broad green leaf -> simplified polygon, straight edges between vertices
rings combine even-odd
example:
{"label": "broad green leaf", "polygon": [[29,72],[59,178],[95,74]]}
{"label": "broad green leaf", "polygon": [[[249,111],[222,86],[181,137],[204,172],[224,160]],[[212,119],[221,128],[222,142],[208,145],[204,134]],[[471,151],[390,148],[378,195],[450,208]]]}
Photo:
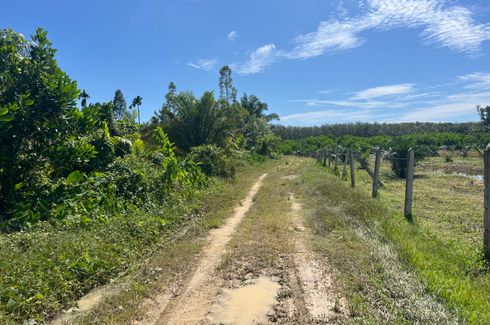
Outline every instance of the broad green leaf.
{"label": "broad green leaf", "polygon": [[66,179],[66,183],[67,185],[79,182],[83,179],[83,175],[80,171],[76,170],[69,174],[67,178]]}

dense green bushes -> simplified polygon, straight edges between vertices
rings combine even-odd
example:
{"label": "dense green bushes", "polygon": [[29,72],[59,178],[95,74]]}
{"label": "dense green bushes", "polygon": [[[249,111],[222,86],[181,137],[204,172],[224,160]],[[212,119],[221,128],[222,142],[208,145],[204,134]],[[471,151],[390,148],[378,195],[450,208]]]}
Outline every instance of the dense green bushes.
{"label": "dense green bushes", "polygon": [[[267,105],[254,96],[244,95],[240,102],[236,99],[237,92],[232,83],[230,68],[224,67],[220,72],[220,98],[216,99],[211,91],[205,92],[200,99],[188,92],[177,93],[175,85],[171,83],[162,108],[145,126],[135,122],[139,111],[129,111],[122,91],[118,89],[111,103],[87,103],[89,96],[85,90],[81,92],[74,81],[58,67],[55,57],[56,50],[51,45],[44,30],[38,29],[30,41],[12,30],[0,30],[0,229],[11,231],[28,228],[40,221],[63,224],[108,217],[131,206],[142,208],[149,204],[160,204],[173,191],[182,186],[193,188],[204,186],[207,181],[206,176],[232,177],[234,173],[235,152],[249,151],[256,155],[274,157],[277,150],[278,140],[271,132],[268,122],[278,116],[274,114],[266,115]],[[130,107],[139,108],[142,98],[138,96]],[[77,107],[77,99],[81,99],[81,108]]]}
{"label": "dense green bushes", "polygon": [[188,157],[188,158],[194,161],[198,161],[201,168],[203,172],[209,176],[233,177],[235,174],[235,165],[233,160],[226,155],[225,150],[213,145],[201,145],[203,146],[193,147]]}

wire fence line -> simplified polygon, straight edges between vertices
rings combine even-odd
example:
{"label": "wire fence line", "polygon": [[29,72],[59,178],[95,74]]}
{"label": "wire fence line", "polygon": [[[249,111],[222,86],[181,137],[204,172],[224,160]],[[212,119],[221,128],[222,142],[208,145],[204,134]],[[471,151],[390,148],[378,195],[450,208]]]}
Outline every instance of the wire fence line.
{"label": "wire fence line", "polygon": [[[334,174],[344,180],[348,180],[348,174],[350,174],[350,179],[351,187],[356,187],[356,162],[360,165],[361,169],[365,170],[372,180],[372,187],[371,194],[374,199],[378,198],[378,189],[384,186],[380,179],[380,168],[383,157],[383,151],[377,146],[369,157],[374,158],[374,167],[372,170],[369,162],[369,158],[363,157],[362,153],[355,150],[342,148],[303,152],[296,152],[295,155],[314,158],[322,165],[327,168]],[[483,229],[483,250],[485,259],[490,263],[490,142],[485,149],[483,154],[484,172],[484,184]],[[408,222],[413,222],[413,196],[415,169],[415,150],[411,148],[407,150],[407,157],[389,157],[389,160],[407,161],[406,170],[405,185],[404,206],[403,213]],[[340,172],[340,164],[343,168]]]}

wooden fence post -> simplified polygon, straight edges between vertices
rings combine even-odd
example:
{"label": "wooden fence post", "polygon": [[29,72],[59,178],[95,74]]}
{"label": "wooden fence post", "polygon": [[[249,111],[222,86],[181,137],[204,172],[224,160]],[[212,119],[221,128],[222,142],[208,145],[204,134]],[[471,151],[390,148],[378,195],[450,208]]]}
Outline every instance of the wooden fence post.
{"label": "wooden fence post", "polygon": [[343,166],[341,178],[344,179],[347,177],[347,155],[345,152],[343,155]]}
{"label": "wooden fence post", "polygon": [[372,188],[372,195],[373,199],[378,197],[379,179],[381,158],[381,151],[378,147],[376,150],[375,157],[375,163],[374,176]]}
{"label": "wooden fence post", "polygon": [[354,188],[356,184],[355,177],[355,166],[354,162],[353,153],[351,149],[350,148],[349,153],[350,168],[351,180],[351,187],[353,187]]}
{"label": "wooden fence post", "polygon": [[323,166],[326,167],[327,157],[327,153],[324,149],[323,151]]}
{"label": "wooden fence post", "polygon": [[490,262],[490,144],[488,144],[484,152],[484,187],[485,185],[484,192],[484,235],[484,255],[486,260]]}
{"label": "wooden fence post", "polygon": [[412,147],[408,150],[407,161],[406,186],[405,191],[405,196],[404,215],[407,219],[412,220],[413,191],[414,171],[415,153]]}

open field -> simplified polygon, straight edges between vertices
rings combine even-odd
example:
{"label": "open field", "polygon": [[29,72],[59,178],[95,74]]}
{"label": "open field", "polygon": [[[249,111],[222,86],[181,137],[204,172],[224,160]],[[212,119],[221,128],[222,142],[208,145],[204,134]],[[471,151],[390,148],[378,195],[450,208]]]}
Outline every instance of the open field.
{"label": "open field", "polygon": [[[379,203],[388,211],[371,220],[373,227],[380,229],[395,246],[403,259],[410,264],[429,290],[448,303],[454,311],[472,323],[485,323],[490,321],[489,306],[490,278],[487,267],[482,258],[483,202],[483,182],[473,178],[452,174],[456,169],[458,173],[477,174],[482,168],[482,158],[456,158],[453,163],[443,162],[443,157],[435,157],[422,162],[416,169],[416,176],[414,184],[414,221],[412,225],[403,219],[404,187],[406,181],[392,177],[388,162],[382,164],[381,179],[386,187],[380,189]],[[370,196],[372,180],[364,171],[357,172],[358,190]],[[357,209],[365,209],[361,204]]]}

